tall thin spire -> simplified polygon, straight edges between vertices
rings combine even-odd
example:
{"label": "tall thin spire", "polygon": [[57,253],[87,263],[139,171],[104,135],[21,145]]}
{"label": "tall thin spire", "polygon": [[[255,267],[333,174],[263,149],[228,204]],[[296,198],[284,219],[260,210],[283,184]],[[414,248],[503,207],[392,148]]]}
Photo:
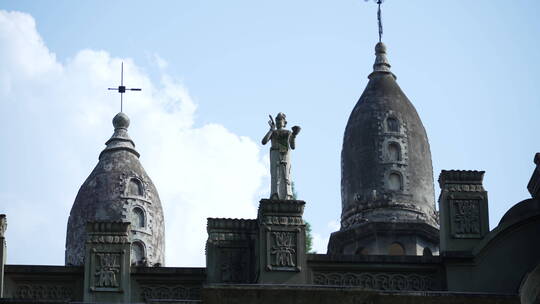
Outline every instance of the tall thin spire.
{"label": "tall thin spire", "polygon": [[[383,0],[373,0],[377,3],[378,7],[377,16],[378,22],[378,26],[379,42],[382,42],[383,28],[382,21],[382,17],[381,4],[385,1]],[[365,0],[366,2],[370,0]]]}
{"label": "tall thin spire", "polygon": [[378,22],[379,38],[379,42],[382,42],[383,27],[382,22],[381,5],[383,1],[381,0],[377,0],[378,8],[377,16]]}

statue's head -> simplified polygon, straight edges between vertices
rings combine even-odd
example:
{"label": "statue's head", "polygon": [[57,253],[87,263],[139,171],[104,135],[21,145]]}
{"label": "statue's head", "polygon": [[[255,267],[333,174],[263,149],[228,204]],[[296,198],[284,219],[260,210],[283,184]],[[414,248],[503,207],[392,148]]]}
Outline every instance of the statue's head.
{"label": "statue's head", "polygon": [[276,126],[279,130],[280,129],[285,127],[287,123],[286,119],[286,115],[283,113],[281,112],[277,114],[276,119]]}

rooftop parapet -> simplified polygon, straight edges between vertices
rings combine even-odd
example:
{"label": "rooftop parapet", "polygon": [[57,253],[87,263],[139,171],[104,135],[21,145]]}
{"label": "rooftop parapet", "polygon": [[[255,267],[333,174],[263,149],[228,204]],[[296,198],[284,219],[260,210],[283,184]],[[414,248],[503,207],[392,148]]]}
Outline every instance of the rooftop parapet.
{"label": "rooftop parapet", "polygon": [[443,188],[447,184],[477,184],[481,185],[482,184],[485,171],[467,170],[442,170],[438,180],[440,187]]}
{"label": "rooftop parapet", "polygon": [[233,218],[235,219],[227,218],[207,218],[207,231],[209,232],[212,230],[220,230],[224,229],[229,230],[253,230],[257,228],[257,224],[256,220],[250,219],[241,219]]}
{"label": "rooftop parapet", "polygon": [[263,214],[282,213],[303,214],[305,202],[300,200],[279,200],[261,199],[258,212],[259,215]]}

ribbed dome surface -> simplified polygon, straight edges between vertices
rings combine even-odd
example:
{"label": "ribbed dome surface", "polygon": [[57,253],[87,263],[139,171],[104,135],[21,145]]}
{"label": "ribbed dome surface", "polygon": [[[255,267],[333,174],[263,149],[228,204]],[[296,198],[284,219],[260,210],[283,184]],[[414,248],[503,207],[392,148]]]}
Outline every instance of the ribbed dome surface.
{"label": "ribbed dome surface", "polygon": [[157,190],[139,161],[139,155],[127,132],[129,124],[129,118],[124,113],[120,113],[112,120],[115,127],[114,135],[107,141],[105,149],[101,152],[98,163],[90,175],[80,188],[71,210],[68,222],[66,242],[66,265],[83,265],[86,236],[86,221],[131,221],[132,263],[149,265],[164,264],[164,224],[162,207]]}
{"label": "ribbed dome surface", "polygon": [[341,229],[346,229],[367,222],[425,222],[434,227],[438,227],[435,211],[432,160],[427,135],[415,108],[397,84],[395,77],[390,71],[390,66],[386,58],[386,47],[380,42],[376,47],[376,59],[373,72],[365,89],[350,116],[344,134],[341,162],[342,176],[341,184],[342,198],[342,208]]}

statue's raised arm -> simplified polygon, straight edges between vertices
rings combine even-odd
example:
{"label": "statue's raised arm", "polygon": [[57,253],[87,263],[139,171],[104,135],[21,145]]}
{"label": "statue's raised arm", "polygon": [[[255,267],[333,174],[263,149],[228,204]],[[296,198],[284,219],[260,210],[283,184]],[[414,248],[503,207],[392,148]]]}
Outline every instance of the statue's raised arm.
{"label": "statue's raised arm", "polygon": [[295,148],[295,139],[301,128],[298,126],[294,126],[291,131],[284,129],[287,123],[285,114],[280,112],[276,117],[275,122],[271,115],[269,115],[270,119],[268,122],[270,129],[262,139],[262,144],[264,145],[271,140],[270,157],[271,183],[271,191],[270,198],[275,199],[288,200],[292,199],[292,183],[290,177],[290,150]]}
{"label": "statue's raised arm", "polygon": [[268,122],[270,129],[264,137],[263,136],[262,143],[263,145],[267,145],[266,144],[271,138],[273,132],[276,128],[275,123],[271,115],[269,115],[270,120]]}

